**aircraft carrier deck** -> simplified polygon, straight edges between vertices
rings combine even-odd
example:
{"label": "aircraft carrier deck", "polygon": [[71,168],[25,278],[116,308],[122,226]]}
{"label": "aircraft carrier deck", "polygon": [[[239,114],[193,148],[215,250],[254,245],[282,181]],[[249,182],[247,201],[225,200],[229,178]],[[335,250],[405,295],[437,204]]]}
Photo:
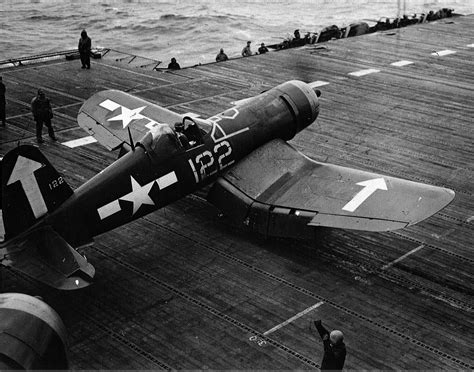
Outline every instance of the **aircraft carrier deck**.
{"label": "aircraft carrier deck", "polygon": [[322,355],[322,344],[311,321],[322,318],[324,326],[343,330],[348,352],[345,369],[441,370],[474,368],[474,269],[473,229],[474,219],[474,58],[474,16],[465,16],[255,56],[168,72],[147,70],[116,59],[113,52],[93,61],[91,70],[81,70],[79,61],[54,58],[0,69],[7,91],[7,129],[0,129],[2,154],[21,143],[37,143],[29,103],[41,86],[53,103],[58,143],[47,140],[39,148],[74,189],[117,158],[95,142],[70,148],[62,143],[88,137],[75,121],[79,106],[93,93],[103,89],[121,89],[182,113],[191,112],[207,117],[228,107],[232,101],[245,98],[288,80],[319,81],[322,93],[320,119],[290,142],[313,159],[454,189],[455,201],[439,213],[415,226],[393,232],[375,233],[330,229],[319,230],[312,241],[263,238],[231,224],[204,200],[205,194],[191,195],[166,208],[96,238],[94,244],[80,250],[97,269],[95,284],[78,292],[61,292],[47,287],[11,269],[1,268],[1,291],[40,295],[60,314],[69,332],[70,366],[74,369],[318,369]]}

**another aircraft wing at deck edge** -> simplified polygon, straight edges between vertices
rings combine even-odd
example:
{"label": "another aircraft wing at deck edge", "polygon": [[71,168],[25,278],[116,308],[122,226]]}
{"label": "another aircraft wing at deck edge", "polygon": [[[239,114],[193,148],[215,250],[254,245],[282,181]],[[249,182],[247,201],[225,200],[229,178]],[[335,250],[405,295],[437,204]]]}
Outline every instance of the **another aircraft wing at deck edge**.
{"label": "another aircraft wing at deck edge", "polygon": [[[419,222],[438,212],[453,200],[454,192],[448,189],[339,166],[317,162],[307,157],[282,140],[273,140],[253,152],[220,177],[208,194],[208,200],[226,214],[267,235],[286,236],[285,231],[295,225],[295,219],[307,226],[316,226],[373,231],[385,231],[399,229]],[[292,221],[289,226],[286,221]]]}
{"label": "another aircraft wing at deck edge", "polygon": [[[130,141],[130,135],[134,141],[140,140],[152,127],[161,123],[173,124],[182,121],[183,116],[177,113],[137,97],[121,91],[115,90],[105,90],[95,94],[86,101],[81,107],[77,118],[79,126],[83,128],[99,142],[109,150],[115,150],[125,143],[131,146]],[[127,132],[130,128],[130,134]]]}

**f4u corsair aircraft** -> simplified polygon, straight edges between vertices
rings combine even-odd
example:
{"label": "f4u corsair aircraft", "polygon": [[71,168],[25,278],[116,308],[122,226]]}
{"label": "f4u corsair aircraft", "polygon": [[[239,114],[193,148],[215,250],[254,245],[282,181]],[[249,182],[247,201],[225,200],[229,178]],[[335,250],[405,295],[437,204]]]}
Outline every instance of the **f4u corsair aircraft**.
{"label": "f4u corsair aircraft", "polygon": [[[5,241],[0,247],[0,260],[3,265],[9,265],[51,286],[62,289],[75,289],[90,285],[96,270],[74,249],[92,241],[93,237],[120,226],[177,200],[206,185],[212,184],[207,199],[233,219],[267,236],[305,236],[307,232],[319,226],[348,229],[384,231],[402,228],[424,220],[448,204],[455,196],[451,190],[314,161],[299,152],[286,142],[315,121],[319,113],[319,91],[300,81],[289,81],[254,97],[238,102],[226,111],[205,119],[184,116],[120,91],[103,91],[94,95],[83,104],[78,115],[78,124],[109,149],[120,149],[121,157],[76,190],[72,190],[37,148],[29,145],[21,145],[6,154],[2,162],[2,201]],[[136,144],[132,138],[141,138]]]}

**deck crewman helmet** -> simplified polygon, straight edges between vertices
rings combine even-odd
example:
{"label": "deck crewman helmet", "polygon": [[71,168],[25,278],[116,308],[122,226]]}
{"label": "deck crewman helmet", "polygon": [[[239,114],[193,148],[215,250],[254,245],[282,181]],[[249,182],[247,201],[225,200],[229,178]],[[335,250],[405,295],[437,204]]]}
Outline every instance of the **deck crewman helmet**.
{"label": "deck crewman helmet", "polygon": [[337,330],[333,330],[330,334],[330,336],[329,336],[331,344],[335,345],[339,344],[343,342],[343,334],[341,331]]}

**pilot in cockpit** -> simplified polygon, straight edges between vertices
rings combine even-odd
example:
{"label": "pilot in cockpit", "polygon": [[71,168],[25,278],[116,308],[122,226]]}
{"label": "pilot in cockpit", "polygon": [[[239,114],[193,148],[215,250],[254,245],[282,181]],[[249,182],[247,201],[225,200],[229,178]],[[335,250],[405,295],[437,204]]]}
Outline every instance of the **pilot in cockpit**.
{"label": "pilot in cockpit", "polygon": [[179,141],[185,150],[189,149],[192,145],[187,137],[184,133],[184,129],[185,127],[183,122],[177,122],[174,124],[174,128]]}
{"label": "pilot in cockpit", "polygon": [[193,146],[194,144],[199,145],[203,143],[203,134],[198,126],[195,121],[188,117],[185,117],[183,120],[184,131],[183,132],[192,145]]}

